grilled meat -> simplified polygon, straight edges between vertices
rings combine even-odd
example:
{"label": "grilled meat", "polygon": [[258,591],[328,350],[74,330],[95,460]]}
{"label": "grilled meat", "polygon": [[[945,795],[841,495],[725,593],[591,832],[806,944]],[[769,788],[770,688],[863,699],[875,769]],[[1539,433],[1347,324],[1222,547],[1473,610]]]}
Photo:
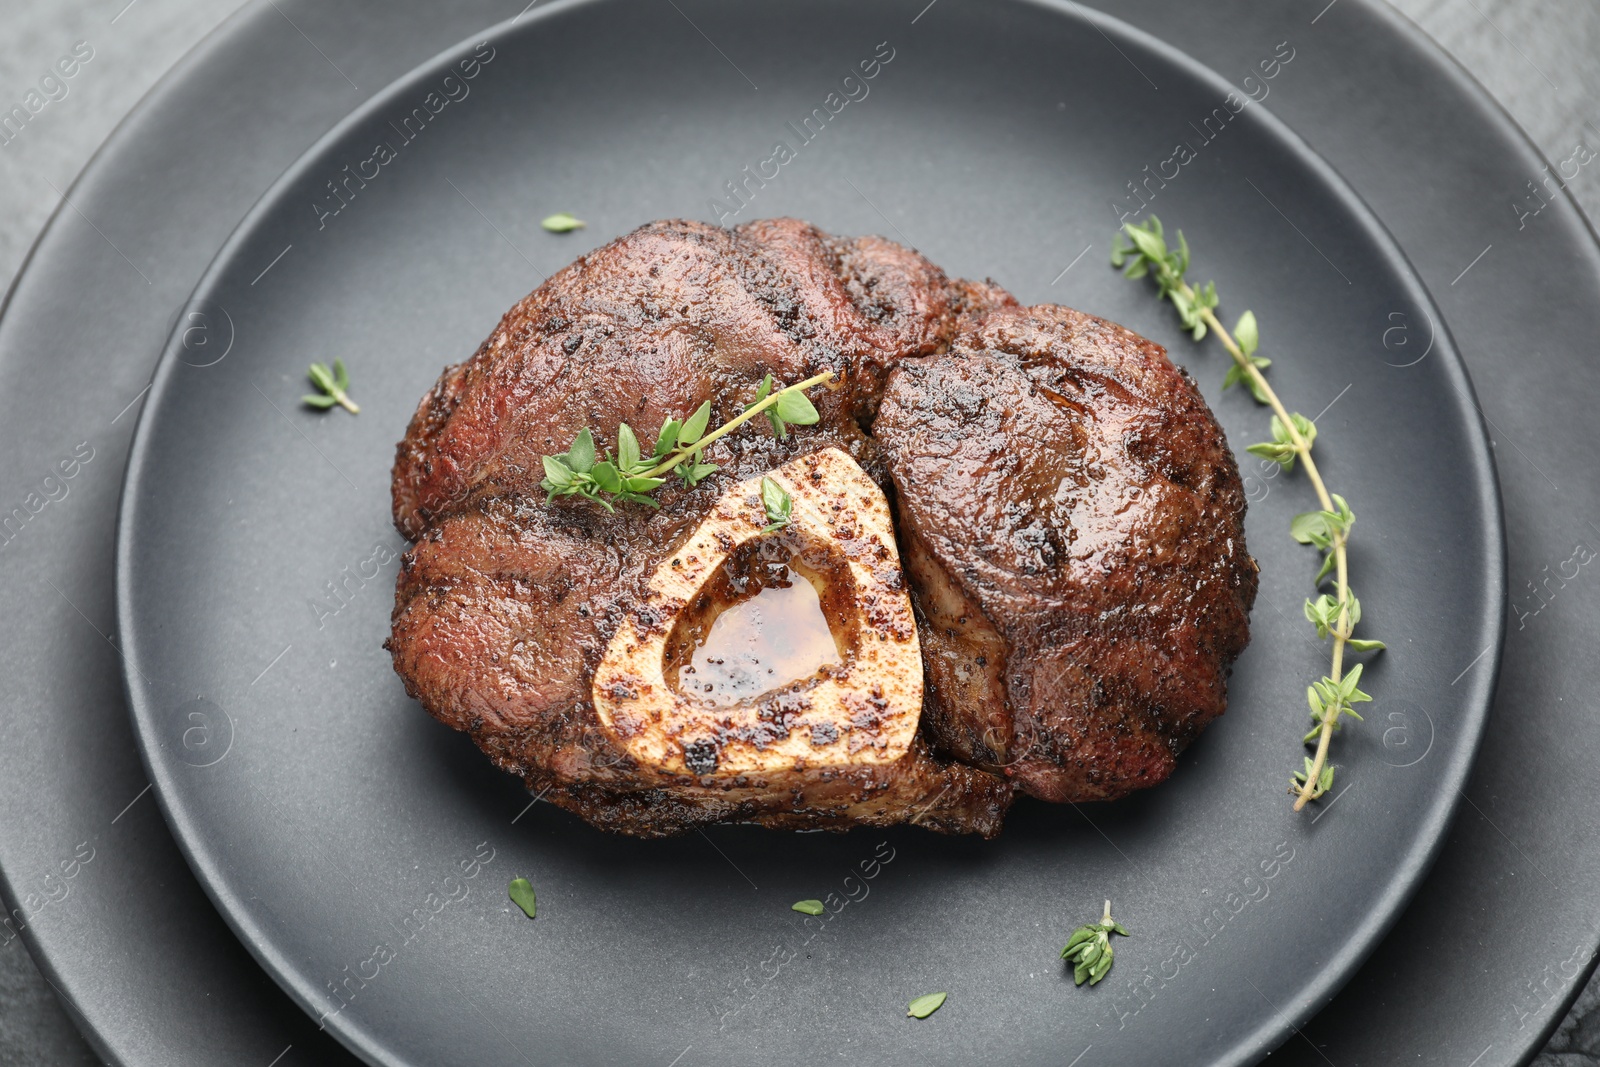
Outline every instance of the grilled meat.
{"label": "grilled meat", "polygon": [[930,688],[928,730],[935,744],[970,763],[1003,773],[1025,792],[1052,801],[1108,799],[1166,779],[1183,747],[1226,706],[1226,670],[1246,645],[1257,572],[1242,543],[1244,496],[1235,463],[1200,393],[1155,344],[1113,324],[1064,307],[997,309],[940,355],[903,360],[889,378],[873,430],[898,492],[900,524],[922,613]]}
{"label": "grilled meat", "polygon": [[[1024,309],[995,285],[953,281],[916,253],[879,238],[837,239],[795,220],[766,220],[727,230],[683,220],[651,224],[579,259],[514,306],[471,359],[447,369],[420,404],[396,456],[393,519],[414,546],[403,558],[389,647],[409,693],[546,798],[604,828],[650,837],[726,820],[799,828],[906,822],[993,837],[1017,789],[1054,801],[1111,798],[1164,779],[1184,746],[1225,707],[1227,668],[1245,645],[1257,574],[1243,541],[1244,494],[1224,437],[1190,380],[1152,343],[1105,321],[1057,306]],[[663,486],[659,510],[623,505],[614,515],[576,496],[544,502],[542,455],[561,453],[583,426],[612,443],[621,421],[647,431],[710,400],[714,426],[742,412],[766,374],[789,384],[828,369],[840,379],[811,394],[821,419],[781,440],[753,426],[717,441],[706,453],[722,470],[696,487]],[[695,646],[751,592],[811,581],[837,655],[767,689],[720,697],[685,681]],[[769,534],[755,487],[768,474],[792,490],[796,520]]]}

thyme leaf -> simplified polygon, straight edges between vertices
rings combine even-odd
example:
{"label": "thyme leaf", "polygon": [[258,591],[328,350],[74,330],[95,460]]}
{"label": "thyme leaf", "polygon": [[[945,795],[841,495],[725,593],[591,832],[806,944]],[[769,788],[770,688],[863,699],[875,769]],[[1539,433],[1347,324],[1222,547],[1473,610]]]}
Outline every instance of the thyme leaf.
{"label": "thyme leaf", "polygon": [[549,232],[556,233],[566,233],[585,227],[586,223],[567,212],[560,212],[545,217],[540,224],[542,228]]}
{"label": "thyme leaf", "polygon": [[[707,434],[713,408],[709,399],[684,419],[667,417],[650,449],[646,452],[635,430],[625,422],[618,426],[615,453],[608,449],[601,453],[589,428],[579,430],[565,453],[542,457],[545,476],[541,483],[548,505],[558,497],[579,496],[614,512],[617,501],[660,507],[651,495],[667,481],[667,476],[675,473],[686,487],[693,488],[720,468],[704,459],[705,448],[759,414],[768,414],[779,437],[786,435],[788,425],[813,425],[820,417],[804,391],[833,379],[834,372],[826,371],[776,391],[771,374],[766,375],[755,401],[737,416]],[[790,503],[783,503],[776,514],[769,505],[768,516],[774,530],[788,524]],[[788,495],[773,483],[786,502]]]}
{"label": "thyme leaf", "polygon": [[764,411],[776,437],[780,440],[786,438],[789,425],[811,425],[818,421],[819,415],[809,399],[801,392],[782,390],[777,393],[775,399],[769,401],[775,384],[770,372],[764,376],[753,402],[744,409],[747,413],[759,408]]}
{"label": "thyme leaf", "polygon": [[527,878],[517,877],[511,880],[508,887],[508,895],[511,901],[519,907],[529,919],[536,918],[536,909],[537,903],[536,894]]}
{"label": "thyme leaf", "polygon": [[791,520],[792,499],[789,493],[778,483],[771,478],[764,476],[761,481],[761,498],[769,525],[763,528],[762,533],[770,533],[788,526]]}
{"label": "thyme leaf", "polygon": [[324,410],[330,409],[337,404],[353,414],[359,414],[361,408],[348,397],[349,377],[342,359],[335,358],[331,369],[323,363],[311,363],[307,375],[320,393],[302,396],[303,402],[309,406]]}
{"label": "thyme leaf", "polygon": [[1107,899],[1102,921],[1081,926],[1076,929],[1061,952],[1061,958],[1072,964],[1075,984],[1080,986],[1087,980],[1091,986],[1103,979],[1113,964],[1114,950],[1109,938],[1112,933],[1130,937],[1126,928],[1112,918],[1110,904]]}

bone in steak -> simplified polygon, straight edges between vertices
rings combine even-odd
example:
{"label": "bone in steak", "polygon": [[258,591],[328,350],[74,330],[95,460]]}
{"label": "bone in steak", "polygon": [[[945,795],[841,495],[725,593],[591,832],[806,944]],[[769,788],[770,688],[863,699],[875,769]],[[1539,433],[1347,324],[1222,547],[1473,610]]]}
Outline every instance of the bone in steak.
{"label": "bone in steak", "polygon": [[[447,369],[422,401],[396,454],[393,520],[414,545],[404,556],[388,646],[409,693],[547,799],[605,829],[652,837],[724,820],[803,829],[903,823],[994,836],[1017,790],[1051,801],[1111,799],[1165,779],[1183,748],[1225,707],[1228,668],[1246,644],[1257,575],[1242,534],[1245,502],[1235,460],[1197,389],[1156,344],[1109,322],[1054,305],[1025,308],[996,286],[949,279],[919,254],[880,238],[843,239],[783,218],[726,230],[686,220],[653,223],[578,259],[513,307],[472,358]],[[541,456],[560,453],[586,425],[605,444],[623,421],[646,433],[710,400],[713,427],[741,413],[767,372],[787,384],[832,369],[837,387],[812,391],[821,421],[777,440],[759,419],[707,449],[720,471],[690,490],[674,481],[657,492],[660,510],[625,503],[613,514],[577,496],[545,502]],[[779,595],[818,614],[804,640],[751,622]],[[769,533],[757,486],[766,475],[791,491],[795,520]]]}

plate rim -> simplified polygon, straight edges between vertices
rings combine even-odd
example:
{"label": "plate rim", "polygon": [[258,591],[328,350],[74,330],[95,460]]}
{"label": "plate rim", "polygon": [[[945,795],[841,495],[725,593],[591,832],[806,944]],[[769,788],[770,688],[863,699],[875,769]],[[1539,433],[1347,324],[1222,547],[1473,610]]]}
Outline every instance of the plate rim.
{"label": "plate rim", "polygon": [[[1361,235],[1400,268],[1411,298],[1432,317],[1443,345],[1445,375],[1470,407],[1468,448],[1463,455],[1463,474],[1483,500],[1485,558],[1480,592],[1486,614],[1480,630],[1492,659],[1487,670],[1474,672],[1457,718],[1463,738],[1440,777],[1440,786],[1422,816],[1412,819],[1414,830],[1373,909],[1286,1005],[1271,1002],[1256,1028],[1241,1032],[1213,1062],[1218,1067],[1256,1063],[1294,1034],[1346,984],[1398,919],[1443,848],[1484,737],[1501,666],[1508,624],[1507,544],[1502,495],[1482,409],[1464,359],[1440,308],[1407,254],[1375,211],[1329,161],[1264,104],[1257,104],[1255,120],[1325,186],[1360,227]],[[273,943],[266,928],[249,919],[243,900],[223,875],[222,865],[201,847],[204,838],[175,799],[172,776],[164,770],[152,720],[153,705],[137,680],[139,638],[132,619],[132,557],[141,477],[149,476],[148,454],[159,399],[166,394],[181,362],[181,330],[174,328],[163,347],[134,428],[117,506],[115,534],[115,626],[122,652],[120,674],[141,762],[150,776],[157,804],[181,854],[221,917],[257,963],[312,1021],[322,1022],[345,1047],[369,1063],[390,1067],[413,1067],[382,1040],[343,1015],[319,1012],[313,989]],[[543,21],[578,8],[602,6],[615,0],[559,0],[490,25],[426,58],[363,101],[312,142],[254,201],[205,267],[184,307],[209,298],[242,246],[285,197],[286,191],[351,131],[443,71],[482,41],[497,42],[510,33],[533,33]],[[1238,92],[1220,73],[1180,48],[1116,16],[1070,0],[1010,0],[1094,27],[1109,39],[1136,45],[1221,93]],[[1451,60],[1455,75],[1467,79],[1476,96],[1487,94]]]}

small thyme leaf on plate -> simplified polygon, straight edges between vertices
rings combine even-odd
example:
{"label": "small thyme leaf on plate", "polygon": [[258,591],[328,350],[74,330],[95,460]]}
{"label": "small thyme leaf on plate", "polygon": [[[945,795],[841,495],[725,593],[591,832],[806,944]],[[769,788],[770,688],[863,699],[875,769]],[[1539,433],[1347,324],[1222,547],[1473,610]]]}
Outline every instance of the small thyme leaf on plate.
{"label": "small thyme leaf on plate", "polygon": [[[1307,742],[1317,738],[1322,730],[1336,731],[1341,724],[1341,715],[1348,715],[1360,721],[1363,717],[1355,711],[1353,704],[1371,701],[1370,696],[1358,688],[1364,665],[1357,663],[1338,680],[1327,675],[1307,688],[1307,697],[1315,727],[1304,737]],[[1303,785],[1305,777],[1297,773],[1294,778]]]}
{"label": "small thyme leaf on plate", "polygon": [[545,217],[540,224],[542,228],[549,232],[556,233],[566,233],[586,226],[586,223],[567,212],[560,212]]}
{"label": "small thyme leaf on plate", "polygon": [[[1252,311],[1246,310],[1240,318],[1234,328],[1234,338],[1249,365],[1261,370],[1271,365],[1271,360],[1254,354],[1259,345],[1259,329],[1257,321]],[[1226,371],[1223,383],[1224,391],[1242,381],[1258,403],[1265,404],[1271,403],[1256,376],[1247,374],[1245,364],[1236,363]]]}
{"label": "small thyme leaf on plate", "polygon": [[791,905],[791,910],[814,916],[823,914],[824,907],[821,901],[816,899],[809,899],[799,901]]}
{"label": "small thyme leaf on plate", "polygon": [[1075,984],[1081,986],[1087,979],[1092,987],[1103,979],[1113,965],[1114,952],[1110,939],[1112,933],[1130,937],[1128,931],[1112,918],[1110,901],[1106,900],[1102,921],[1077,927],[1061,952],[1061,958],[1072,964]]}
{"label": "small thyme leaf on plate", "polygon": [[1169,247],[1160,221],[1152,215],[1144,224],[1125,224],[1113,240],[1110,263],[1130,278],[1150,277],[1156,283],[1158,299],[1170,299],[1183,325],[1197,341],[1214,332],[1233,361],[1223,380],[1224,389],[1243,383],[1257,402],[1271,408],[1271,440],[1250,445],[1247,451],[1292,473],[1298,460],[1322,508],[1297,515],[1289,530],[1295,541],[1317,547],[1325,554],[1313,584],[1319,590],[1331,575],[1335,591],[1306,601],[1304,613],[1322,638],[1332,637],[1331,672],[1308,690],[1315,727],[1304,739],[1317,744],[1315,757],[1306,758],[1304,769],[1293,774],[1296,811],[1325,795],[1332,784],[1333,770],[1327,759],[1332,737],[1345,714],[1358,718],[1350,705],[1370,698],[1354,687],[1362,669],[1359,664],[1344,672],[1345,652],[1377,652],[1386,647],[1382,641],[1354,638],[1353,630],[1360,617],[1360,603],[1349,590],[1347,546],[1355,516],[1344,498],[1329,491],[1312,454],[1317,431],[1311,420],[1287,410],[1263,373],[1272,361],[1256,354],[1261,338],[1259,321],[1251,310],[1243,312],[1230,335],[1214,313],[1220,302],[1213,282],[1197,287],[1185,280],[1192,254],[1181,230],[1177,235],[1178,248]]}
{"label": "small thyme leaf on plate", "polygon": [[343,407],[352,414],[359,414],[361,408],[348,397],[349,377],[342,359],[335,358],[331,369],[323,363],[311,363],[307,376],[320,392],[303,396],[302,400],[307,405],[324,410],[330,409],[336,404]]}
{"label": "small thyme leaf on plate", "polygon": [[536,895],[529,881],[523,877],[516,877],[511,880],[508,887],[508,898],[531,919],[536,917]]}
{"label": "small thyme leaf on plate", "polygon": [[778,483],[769,477],[763,476],[761,483],[761,498],[769,524],[760,532],[769,533],[784,528],[791,523],[792,499],[789,493]]}
{"label": "small thyme leaf on plate", "polygon": [[1257,320],[1252,311],[1246,310],[1241,316],[1235,325],[1233,333],[1236,342],[1245,356],[1251,356],[1259,346],[1259,328]]}
{"label": "small thyme leaf on plate", "polygon": [[[1311,421],[1296,413],[1288,416],[1287,422],[1274,413],[1269,422],[1274,441],[1249,445],[1246,451],[1276,463],[1286,472],[1293,471],[1296,458],[1302,454],[1301,445],[1295,442],[1301,441],[1307,454],[1316,436],[1316,428]],[[1293,424],[1293,433],[1288,427]]]}
{"label": "small thyme leaf on plate", "polygon": [[948,994],[944,992],[938,992],[917,997],[909,1002],[907,1016],[922,1019],[927,1017],[939,1009],[947,999]]}
{"label": "small thyme leaf on plate", "polygon": [[1297,794],[1309,786],[1314,789],[1319,796],[1331,790],[1334,778],[1334,765],[1330,763],[1324,765],[1320,772],[1316,770],[1312,757],[1304,757],[1304,769],[1293,774],[1292,779],[1291,794]]}

